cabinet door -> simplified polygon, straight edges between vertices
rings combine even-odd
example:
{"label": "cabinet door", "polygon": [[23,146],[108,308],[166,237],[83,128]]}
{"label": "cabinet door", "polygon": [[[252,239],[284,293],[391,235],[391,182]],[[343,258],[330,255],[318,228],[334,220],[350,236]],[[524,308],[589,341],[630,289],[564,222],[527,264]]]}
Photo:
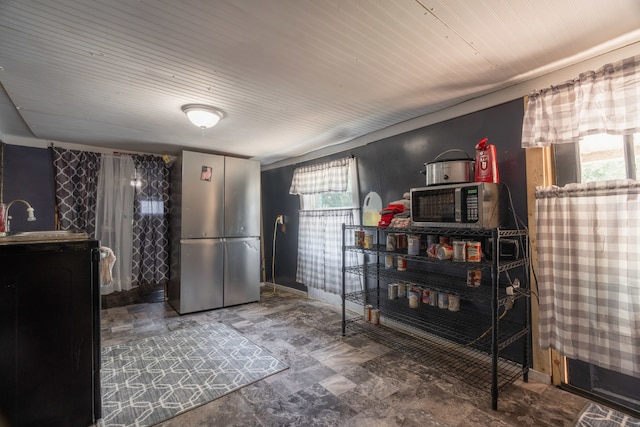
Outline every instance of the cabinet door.
{"label": "cabinet door", "polygon": [[70,426],[85,426],[93,423],[93,370],[94,354],[92,330],[92,286],[94,285],[90,251],[31,253],[18,263],[20,272],[16,284],[16,323],[17,339],[16,352],[17,366],[16,370],[17,424],[21,426],[42,426],[47,425]]}
{"label": "cabinet door", "polygon": [[[15,351],[16,345],[15,322],[15,276],[4,271],[0,273],[0,386],[0,426],[6,421],[10,425],[16,425],[15,414],[15,378],[16,364]],[[7,420],[3,420],[1,416],[8,417]],[[3,265],[6,260],[2,259]]]}

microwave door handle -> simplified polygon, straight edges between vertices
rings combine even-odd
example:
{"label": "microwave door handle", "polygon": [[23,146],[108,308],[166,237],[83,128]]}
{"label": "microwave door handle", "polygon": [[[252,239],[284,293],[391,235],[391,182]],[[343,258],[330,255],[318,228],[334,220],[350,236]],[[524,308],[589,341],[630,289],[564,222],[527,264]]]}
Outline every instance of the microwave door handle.
{"label": "microwave door handle", "polygon": [[455,188],[455,199],[454,208],[455,222],[457,223],[461,223],[462,221],[462,195],[461,188]]}

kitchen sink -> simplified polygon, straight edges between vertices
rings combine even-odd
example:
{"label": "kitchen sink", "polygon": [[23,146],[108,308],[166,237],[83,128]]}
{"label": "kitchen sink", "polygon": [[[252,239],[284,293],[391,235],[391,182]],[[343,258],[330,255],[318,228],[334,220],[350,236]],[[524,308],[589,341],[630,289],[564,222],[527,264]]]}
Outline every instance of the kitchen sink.
{"label": "kitchen sink", "polygon": [[88,239],[88,235],[86,232],[74,230],[48,230],[46,231],[30,231],[10,233],[9,235],[0,237],[0,244],[5,243],[32,242],[36,242],[45,241],[43,242],[56,241],[83,240]]}

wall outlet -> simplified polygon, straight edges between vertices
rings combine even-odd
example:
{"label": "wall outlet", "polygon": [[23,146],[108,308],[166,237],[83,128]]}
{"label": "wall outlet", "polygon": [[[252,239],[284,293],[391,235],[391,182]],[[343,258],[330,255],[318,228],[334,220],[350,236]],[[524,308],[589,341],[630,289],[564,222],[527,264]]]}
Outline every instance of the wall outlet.
{"label": "wall outlet", "polygon": [[278,215],[276,218],[276,224],[284,224],[284,216],[282,215]]}

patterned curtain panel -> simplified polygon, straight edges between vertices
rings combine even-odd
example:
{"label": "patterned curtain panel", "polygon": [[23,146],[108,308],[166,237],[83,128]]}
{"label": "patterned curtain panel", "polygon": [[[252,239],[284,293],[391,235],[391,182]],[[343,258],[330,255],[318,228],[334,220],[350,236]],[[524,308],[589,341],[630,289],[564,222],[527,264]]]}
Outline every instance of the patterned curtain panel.
{"label": "patterned curtain panel", "polygon": [[335,161],[297,168],[294,173],[290,190],[290,194],[316,194],[326,192],[342,192],[347,190],[349,174],[349,158],[344,158]]}
{"label": "patterned curtain panel", "polygon": [[52,147],[52,155],[55,174],[56,198],[60,228],[64,230],[77,229],[86,231],[90,236],[94,236],[95,230],[95,214],[98,176],[100,167],[100,153],[70,150]]}
{"label": "patterned curtain panel", "polygon": [[[342,275],[342,224],[353,225],[354,209],[342,209],[336,210],[300,211],[297,266],[296,281],[305,285],[328,292],[337,294],[341,293]],[[345,261],[347,265],[354,265],[356,260],[353,254]],[[358,284],[359,280],[347,280],[347,284]],[[345,292],[351,292],[356,289],[347,288]]]}
{"label": "patterned curtain panel", "polygon": [[590,71],[580,74],[579,78],[566,83],[530,94],[523,121],[522,142],[523,148],[548,146],[554,144],[577,142],[586,135],[603,134],[628,135],[640,132],[640,56],[635,56],[612,64],[608,64],[595,71]]}
{"label": "patterned curtain panel", "polygon": [[169,199],[169,170],[167,165],[161,157],[149,155],[133,155],[137,177],[140,183],[136,190],[134,202],[133,279],[133,286],[145,284],[161,284],[167,282],[169,277],[169,257],[168,220],[167,216]]}
{"label": "patterned curtain panel", "polygon": [[640,182],[621,180],[536,189],[537,236],[539,265],[538,284],[540,301],[539,318],[541,348],[553,348],[564,355],[632,376],[640,377],[640,214]]}

